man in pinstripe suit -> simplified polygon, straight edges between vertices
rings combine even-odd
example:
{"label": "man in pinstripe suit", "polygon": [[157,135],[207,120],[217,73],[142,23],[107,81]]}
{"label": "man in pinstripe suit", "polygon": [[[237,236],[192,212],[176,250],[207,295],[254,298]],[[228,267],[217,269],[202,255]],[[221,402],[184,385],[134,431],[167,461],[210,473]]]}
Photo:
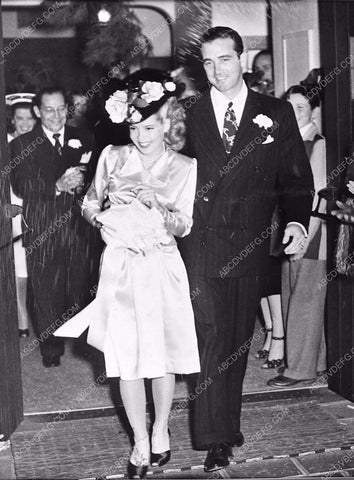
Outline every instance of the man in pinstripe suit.
{"label": "man in pinstripe suit", "polygon": [[201,51],[205,72],[212,87],[187,111],[187,136],[186,153],[197,158],[198,164],[197,192],[194,213],[194,224],[191,234],[183,240],[180,245],[189,275],[191,292],[198,292],[193,301],[198,335],[202,369],[197,384],[211,378],[210,386],[195,399],[194,439],[196,448],[209,450],[205,461],[205,471],[213,471],[228,465],[232,446],[241,446],[244,440],[240,427],[242,385],[260,297],[260,285],[268,267],[270,235],[279,225],[271,225],[271,218],[278,191],[281,197],[287,223],[283,237],[286,255],[293,255],[303,248],[311,210],[313,183],[312,174],[291,106],[286,102],[248,90],[242,78],[241,57],[243,50],[242,40],[238,33],[228,27],[213,27],[202,36]]}

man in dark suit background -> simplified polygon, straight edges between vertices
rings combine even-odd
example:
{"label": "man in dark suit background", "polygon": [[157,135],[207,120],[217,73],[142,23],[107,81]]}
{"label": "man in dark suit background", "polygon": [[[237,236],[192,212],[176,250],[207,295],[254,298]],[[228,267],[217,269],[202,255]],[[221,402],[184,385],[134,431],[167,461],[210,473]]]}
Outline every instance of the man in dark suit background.
{"label": "man in dark suit background", "polygon": [[209,379],[209,386],[196,396],[194,416],[194,440],[196,448],[209,450],[205,461],[205,471],[213,471],[228,465],[232,446],[241,446],[244,441],[240,428],[242,385],[260,297],[260,285],[268,267],[270,235],[277,225],[270,226],[277,193],[280,191],[287,224],[283,239],[286,254],[293,255],[303,248],[311,210],[313,182],[311,171],[291,106],[285,102],[248,90],[242,78],[241,55],[243,51],[242,39],[235,30],[225,27],[213,27],[204,34],[201,41],[201,53],[205,71],[211,86],[190,108],[186,108],[187,134],[186,154],[197,158],[198,164],[197,190],[194,211],[194,223],[191,234],[180,242],[181,251],[189,274],[190,288],[194,295],[193,303],[201,358],[201,372],[198,377],[198,385]]}
{"label": "man in dark suit background", "polygon": [[55,87],[43,89],[36,97],[34,109],[36,115],[40,120],[40,124],[30,132],[15,139],[11,144],[11,153],[12,161],[16,166],[12,172],[12,183],[14,191],[23,199],[24,216],[33,231],[24,237],[30,279],[34,296],[35,324],[45,367],[60,365],[60,357],[64,352],[63,339],[53,337],[53,332],[67,319],[87,304],[90,287],[88,277],[89,247],[87,243],[87,226],[80,214],[76,190],[82,186],[84,180],[82,162],[88,160],[92,148],[90,136],[85,131],[65,125],[67,117],[67,102],[64,91],[60,88]]}

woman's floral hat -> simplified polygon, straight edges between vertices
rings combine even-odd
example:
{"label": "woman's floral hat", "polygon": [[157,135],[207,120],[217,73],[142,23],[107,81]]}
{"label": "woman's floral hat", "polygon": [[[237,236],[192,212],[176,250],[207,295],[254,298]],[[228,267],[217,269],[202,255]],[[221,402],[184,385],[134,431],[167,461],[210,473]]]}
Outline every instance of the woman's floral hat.
{"label": "woman's floral hat", "polygon": [[137,123],[142,121],[156,113],[171,96],[178,96],[181,92],[182,86],[176,84],[167,72],[155,69],[146,68],[135,72],[127,77],[124,81],[125,88],[121,90],[116,90],[108,99],[105,104],[105,108],[108,113],[110,118],[113,123],[119,123],[126,121],[129,123]]}

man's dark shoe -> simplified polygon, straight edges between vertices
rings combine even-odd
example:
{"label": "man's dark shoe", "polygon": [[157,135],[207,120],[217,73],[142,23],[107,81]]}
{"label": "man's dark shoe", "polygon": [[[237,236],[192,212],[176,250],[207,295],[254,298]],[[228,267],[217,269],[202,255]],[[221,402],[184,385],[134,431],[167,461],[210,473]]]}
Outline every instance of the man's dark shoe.
{"label": "man's dark shoe", "polygon": [[58,355],[54,355],[48,356],[44,355],[42,359],[43,366],[47,368],[50,368],[52,365],[56,367],[60,365],[60,356]]}
{"label": "man's dark shoe", "polygon": [[225,443],[214,443],[208,452],[206,459],[204,463],[204,472],[210,472],[215,471],[223,468],[229,465],[229,457],[232,456],[232,448]]}
{"label": "man's dark shoe", "polygon": [[282,375],[278,375],[278,376],[268,380],[267,385],[273,387],[288,387],[293,386],[300,383],[305,383],[305,384],[309,383],[313,383],[316,379],[303,379],[297,380],[299,379],[293,379]]}

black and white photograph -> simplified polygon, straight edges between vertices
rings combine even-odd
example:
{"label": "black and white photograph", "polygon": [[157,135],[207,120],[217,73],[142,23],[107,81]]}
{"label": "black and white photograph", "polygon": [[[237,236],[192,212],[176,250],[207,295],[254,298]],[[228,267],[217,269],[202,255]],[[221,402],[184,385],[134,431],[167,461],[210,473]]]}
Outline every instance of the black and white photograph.
{"label": "black and white photograph", "polygon": [[354,478],[354,0],[0,0],[0,480],[61,480],[280,478]]}

